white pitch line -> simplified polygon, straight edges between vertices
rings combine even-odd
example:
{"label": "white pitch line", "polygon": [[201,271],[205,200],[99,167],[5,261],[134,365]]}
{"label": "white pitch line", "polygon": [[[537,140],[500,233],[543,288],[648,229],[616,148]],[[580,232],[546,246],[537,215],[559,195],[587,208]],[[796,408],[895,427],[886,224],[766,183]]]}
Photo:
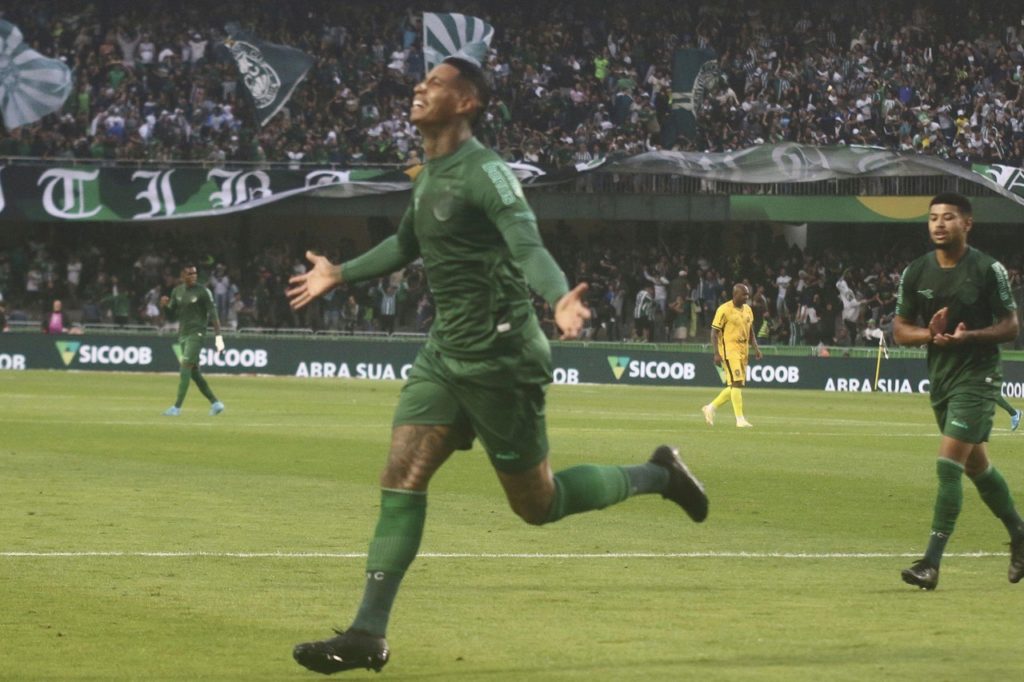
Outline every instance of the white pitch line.
{"label": "white pitch line", "polygon": [[[698,559],[703,558],[766,559],[887,559],[919,557],[920,552],[898,553],[870,552],[759,552],[697,551],[693,552],[662,553],[646,552],[581,553],[447,553],[428,552],[417,555],[419,559],[638,559],[650,558],[659,559],[669,558]],[[276,558],[293,559],[298,558],[363,559],[368,555],[364,552],[173,552],[67,551],[40,552],[0,551],[0,558],[240,558],[249,559]],[[1005,557],[1006,553],[977,551],[973,552],[947,553],[947,557],[975,558]]]}

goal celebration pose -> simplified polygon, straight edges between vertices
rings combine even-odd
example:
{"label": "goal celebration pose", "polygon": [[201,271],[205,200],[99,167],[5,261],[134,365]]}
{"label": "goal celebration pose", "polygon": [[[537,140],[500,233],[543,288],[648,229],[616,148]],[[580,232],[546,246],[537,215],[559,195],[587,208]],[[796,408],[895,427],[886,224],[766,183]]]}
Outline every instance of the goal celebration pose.
{"label": "goal celebration pose", "polygon": [[381,505],[377,527],[369,547],[363,600],[350,627],[333,638],[297,645],[292,655],[304,667],[327,674],[355,668],[381,669],[391,655],[385,637],[391,608],[403,577],[416,556],[424,528],[429,480],[455,450],[466,450],[479,437],[512,509],[528,524],[548,524],[572,514],[608,507],[637,494],[658,493],[680,505],[695,522],[705,520],[709,505],[703,489],[670,446],[657,447],[647,463],[630,466],[579,465],[553,474],[549,463],[545,413],[545,390],[552,380],[551,350],[533,311],[527,285],[542,295],[554,310],[555,321],[565,338],[576,338],[590,313],[583,300],[586,283],[569,290],[566,279],[541,241],[534,216],[513,173],[500,158],[473,138],[471,124],[487,104],[488,87],[480,69],[470,62],[451,57],[432,69],[415,89],[409,118],[421,131],[427,162],[415,181],[411,203],[394,235],[359,257],[338,266],[310,252],[311,271],[291,278],[291,306],[299,308],[342,282],[365,280],[392,272],[421,256],[436,303],[436,319],[403,387],[394,416],[390,448],[381,480]]}

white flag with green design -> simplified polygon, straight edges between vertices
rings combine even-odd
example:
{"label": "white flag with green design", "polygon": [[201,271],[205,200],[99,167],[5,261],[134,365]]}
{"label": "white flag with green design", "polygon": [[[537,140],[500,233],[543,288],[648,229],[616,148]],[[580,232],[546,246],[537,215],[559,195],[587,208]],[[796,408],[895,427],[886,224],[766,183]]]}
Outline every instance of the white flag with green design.
{"label": "white flag with green design", "polygon": [[18,27],[0,19],[0,107],[5,127],[9,130],[34,122],[49,114],[60,110],[71,91],[73,86],[71,70],[61,61],[45,57],[27,46]]}
{"label": "white flag with green design", "polygon": [[456,56],[467,60],[479,66],[483,65],[487,51],[494,34],[494,27],[479,18],[455,13],[423,13],[424,35],[424,54],[426,67],[428,71],[448,57]]}

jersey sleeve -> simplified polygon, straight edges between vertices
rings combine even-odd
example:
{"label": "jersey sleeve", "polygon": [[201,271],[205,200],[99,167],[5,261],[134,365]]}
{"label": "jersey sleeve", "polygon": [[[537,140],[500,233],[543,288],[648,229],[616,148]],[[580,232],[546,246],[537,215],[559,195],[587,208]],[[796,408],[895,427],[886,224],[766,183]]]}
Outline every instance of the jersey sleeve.
{"label": "jersey sleeve", "polygon": [[724,328],[726,323],[725,316],[725,306],[719,306],[712,321],[712,328],[721,332]]}
{"label": "jersey sleeve", "polygon": [[347,282],[357,282],[385,275],[400,269],[419,256],[419,243],[415,236],[413,208],[410,206],[402,217],[396,234],[384,240],[365,253],[342,264],[342,274]]}
{"label": "jersey sleeve", "polygon": [[995,318],[1002,318],[1008,313],[1017,309],[1017,305],[1013,296],[1007,271],[1000,261],[994,261],[988,269],[986,277],[989,296],[989,303]]}
{"label": "jersey sleeve", "polygon": [[916,304],[916,297],[913,296],[913,283],[909,281],[912,279],[911,266],[908,265],[901,275],[897,292],[897,298],[895,310],[896,315],[908,321],[914,322],[919,315],[919,310]]}
{"label": "jersey sleeve", "polygon": [[568,284],[564,274],[541,240],[535,216],[527,202],[517,178],[504,162],[496,158],[490,157],[485,159],[481,167],[482,172],[473,176],[473,191],[475,201],[499,231],[508,247],[513,260],[522,268],[529,286],[538,293],[553,307],[568,290]]}

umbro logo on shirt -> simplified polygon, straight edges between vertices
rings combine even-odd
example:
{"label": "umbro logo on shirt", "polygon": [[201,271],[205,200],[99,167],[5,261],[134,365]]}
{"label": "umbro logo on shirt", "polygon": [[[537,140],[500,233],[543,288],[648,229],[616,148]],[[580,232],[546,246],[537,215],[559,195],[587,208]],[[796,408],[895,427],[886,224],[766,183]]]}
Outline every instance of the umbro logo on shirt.
{"label": "umbro logo on shirt", "polygon": [[934,298],[934,294],[933,290],[929,289],[923,290],[918,290],[918,294],[929,300]]}

